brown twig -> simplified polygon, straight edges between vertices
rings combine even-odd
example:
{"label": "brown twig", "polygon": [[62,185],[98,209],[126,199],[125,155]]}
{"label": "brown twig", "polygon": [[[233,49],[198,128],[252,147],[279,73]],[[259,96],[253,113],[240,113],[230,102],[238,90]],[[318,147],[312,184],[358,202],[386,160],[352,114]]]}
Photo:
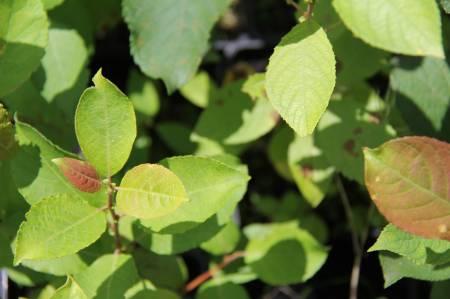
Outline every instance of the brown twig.
{"label": "brown twig", "polygon": [[307,7],[305,13],[304,12],[303,17],[307,20],[311,18],[313,11],[315,3],[315,0],[307,0]]}
{"label": "brown twig", "polygon": [[183,291],[184,293],[188,293],[194,290],[212,277],[218,272],[234,261],[245,256],[245,252],[241,251],[237,251],[233,253],[224,257],[221,263],[212,268],[205,272],[199,275],[195,278],[186,284]]}
{"label": "brown twig", "polygon": [[360,269],[362,257],[362,246],[360,242],[359,238],[355,230],[354,222],[349,199],[339,175],[336,175],[336,185],[343,205],[348,222],[350,226],[352,239],[352,244],[355,257],[353,263],[351,277],[350,282],[349,299],[358,299],[358,288],[360,273]]}
{"label": "brown twig", "polygon": [[286,3],[291,6],[295,8],[298,12],[299,11],[301,10],[299,5],[293,0],[286,0]]}
{"label": "brown twig", "polygon": [[115,187],[113,183],[112,182],[111,178],[108,178],[108,205],[107,207],[111,215],[112,219],[111,228],[113,232],[115,241],[115,251],[113,251],[117,254],[122,252],[122,248],[121,239],[119,231],[119,224],[120,216],[115,213],[114,206],[114,199]]}

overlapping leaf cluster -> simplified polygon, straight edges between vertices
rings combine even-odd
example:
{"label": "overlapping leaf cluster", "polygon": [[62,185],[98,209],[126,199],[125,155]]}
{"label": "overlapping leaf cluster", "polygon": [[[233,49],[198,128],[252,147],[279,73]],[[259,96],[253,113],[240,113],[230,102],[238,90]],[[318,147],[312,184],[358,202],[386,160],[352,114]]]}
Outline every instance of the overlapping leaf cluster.
{"label": "overlapping leaf cluster", "polygon": [[[38,298],[180,298],[192,290],[186,264],[180,255],[196,248],[208,253],[211,280],[198,287],[196,298],[249,298],[244,284],[257,279],[269,286],[305,283],[322,268],[333,245],[329,243],[330,228],[314,209],[326,199],[342,195],[341,177],[359,187],[366,186],[369,194],[353,199],[353,217],[349,227],[364,240],[370,225],[381,226],[371,218],[369,199],[389,222],[369,251],[379,251],[386,287],[405,277],[434,281],[450,279],[450,144],[450,89],[448,1],[420,0],[339,0],[299,1],[298,11],[314,8],[313,13],[300,15],[297,24],[280,39],[263,70],[247,66],[237,75],[230,69],[221,81],[200,68],[206,56],[220,55],[208,49],[215,24],[232,5],[230,0],[100,0],[0,0],[0,237],[0,265],[17,284],[27,286],[45,285]],[[137,67],[130,71],[124,92],[96,69],[89,88],[90,66],[97,38],[123,20],[130,32],[130,53]],[[272,176],[254,173],[240,159],[256,152],[266,154],[272,169],[292,188],[271,194],[248,187],[251,176],[260,181],[254,186],[271,186]],[[244,199],[256,217],[243,220],[239,203]],[[432,299],[444,298],[447,284],[435,284]],[[157,114],[168,105],[174,116],[160,121]],[[179,117],[176,96],[189,101]],[[232,259],[233,267],[223,269]],[[159,78],[166,87],[160,89]]]}

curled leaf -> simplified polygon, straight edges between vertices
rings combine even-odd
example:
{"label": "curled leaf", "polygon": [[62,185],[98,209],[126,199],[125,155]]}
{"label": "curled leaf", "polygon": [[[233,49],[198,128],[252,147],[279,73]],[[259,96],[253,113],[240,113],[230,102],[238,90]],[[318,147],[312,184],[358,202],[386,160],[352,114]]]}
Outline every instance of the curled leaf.
{"label": "curled leaf", "polygon": [[393,224],[406,231],[426,238],[430,238],[450,240],[450,144],[426,137],[405,137],[392,140],[375,149],[365,149],[365,182],[372,199],[382,214]]}
{"label": "curled leaf", "polygon": [[85,192],[92,193],[98,192],[101,188],[102,183],[100,178],[98,174],[94,168],[87,162],[71,158],[57,158],[52,160],[59,168],[70,183],[74,186],[81,191]]}

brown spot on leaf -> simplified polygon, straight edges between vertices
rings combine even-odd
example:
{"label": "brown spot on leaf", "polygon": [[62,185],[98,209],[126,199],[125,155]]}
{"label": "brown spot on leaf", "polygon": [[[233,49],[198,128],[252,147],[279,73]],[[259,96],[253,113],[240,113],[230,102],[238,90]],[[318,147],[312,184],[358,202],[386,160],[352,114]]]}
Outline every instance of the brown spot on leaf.
{"label": "brown spot on leaf", "polygon": [[302,173],[306,178],[310,178],[312,175],[313,171],[313,167],[311,165],[305,164],[307,165],[301,165],[300,168]]}
{"label": "brown spot on leaf", "polygon": [[358,135],[362,133],[362,131],[363,131],[361,127],[358,127],[354,129],[353,132],[354,135]]}
{"label": "brown spot on leaf", "polygon": [[343,146],[344,150],[348,152],[351,156],[356,157],[358,157],[358,153],[355,148],[356,142],[355,144],[355,140],[351,139],[350,139],[346,141]]}

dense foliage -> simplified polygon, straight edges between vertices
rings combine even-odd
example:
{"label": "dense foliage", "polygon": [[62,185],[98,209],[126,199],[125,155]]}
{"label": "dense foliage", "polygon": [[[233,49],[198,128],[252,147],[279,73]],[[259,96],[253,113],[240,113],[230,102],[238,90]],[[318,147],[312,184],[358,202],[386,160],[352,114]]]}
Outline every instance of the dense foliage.
{"label": "dense foliage", "polygon": [[181,298],[358,298],[417,298],[448,299],[450,291],[450,143],[450,0],[107,0],[0,0],[0,264],[2,281],[0,295],[41,299],[138,298],[176,299]]}

